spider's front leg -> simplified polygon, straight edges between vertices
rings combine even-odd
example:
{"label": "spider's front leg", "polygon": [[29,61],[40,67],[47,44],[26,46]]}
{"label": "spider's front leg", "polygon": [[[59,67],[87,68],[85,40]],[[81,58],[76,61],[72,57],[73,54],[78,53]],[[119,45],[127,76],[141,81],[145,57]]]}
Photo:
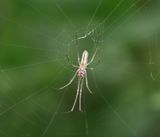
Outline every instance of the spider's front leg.
{"label": "spider's front leg", "polygon": [[98,49],[98,47],[97,47],[91,59],[88,63],[87,65],[91,64],[94,60],[96,56]]}
{"label": "spider's front leg", "polygon": [[77,70],[71,79],[67,84],[60,88],[58,89],[60,90],[68,86],[72,83],[75,78],[77,74],[78,70]]}
{"label": "spider's front leg", "polygon": [[73,64],[72,63],[70,59],[69,55],[66,55],[67,60],[68,64],[72,66],[73,67],[78,68],[78,66]]}
{"label": "spider's front leg", "polygon": [[100,61],[100,58],[97,63],[96,63],[94,67],[88,67],[85,69],[92,70],[97,69],[95,68],[99,65]]}

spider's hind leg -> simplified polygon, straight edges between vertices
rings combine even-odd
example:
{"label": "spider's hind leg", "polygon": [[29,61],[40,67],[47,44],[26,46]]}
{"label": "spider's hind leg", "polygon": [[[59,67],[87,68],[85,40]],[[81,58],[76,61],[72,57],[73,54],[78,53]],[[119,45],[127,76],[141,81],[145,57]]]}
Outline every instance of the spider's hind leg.
{"label": "spider's hind leg", "polygon": [[90,94],[94,94],[93,93],[90,89],[88,83],[87,72],[86,73],[85,79],[86,81],[86,86],[88,90],[90,93]]}
{"label": "spider's hind leg", "polygon": [[70,111],[72,112],[74,109],[79,95],[80,87],[81,83],[81,79],[79,77],[78,81],[77,90],[76,96],[74,102]]}
{"label": "spider's hind leg", "polygon": [[83,86],[84,78],[82,78],[80,86],[79,97],[79,111],[83,112],[82,111],[82,94]]}

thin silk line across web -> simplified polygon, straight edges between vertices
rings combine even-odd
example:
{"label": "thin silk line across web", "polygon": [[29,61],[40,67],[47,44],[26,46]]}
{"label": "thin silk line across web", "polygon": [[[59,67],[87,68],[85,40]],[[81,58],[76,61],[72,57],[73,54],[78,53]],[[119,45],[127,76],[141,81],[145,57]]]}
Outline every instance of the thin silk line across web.
{"label": "thin silk line across web", "polygon": [[[61,61],[65,59],[57,59],[53,58],[55,59],[43,61],[34,63],[33,64],[21,65],[16,67],[4,68],[3,71],[8,71],[15,70],[24,69],[29,67],[33,67],[38,65],[50,63],[53,62],[51,63],[55,62],[59,63],[57,62]],[[64,67],[66,66],[61,66]]]}
{"label": "thin silk line across web", "polygon": [[97,7],[96,8],[92,16],[91,17],[87,26],[87,31],[88,29],[88,28],[91,24],[96,15],[96,14],[101,6],[103,1],[104,0],[100,0]]}
{"label": "thin silk line across web", "polygon": [[[52,83],[53,84],[55,80],[56,82],[57,77],[55,78],[46,86],[35,92],[34,92],[30,95],[22,99],[16,103],[4,110],[5,111],[0,112],[0,116],[2,116],[7,112],[11,110],[17,106],[25,102],[26,101],[30,100],[32,97],[36,96],[41,93],[47,91],[47,89],[49,89]],[[28,122],[30,122],[32,124],[36,124],[37,126],[37,123],[33,123],[33,122],[29,120]],[[58,71],[60,72],[61,73],[62,73],[64,69],[64,68]],[[21,114],[20,116],[23,118],[23,117]]]}
{"label": "thin silk line across web", "polygon": [[[51,85],[55,82],[58,77],[55,78],[46,86],[42,88],[35,92],[34,92],[28,96],[22,99],[16,103],[4,110],[5,111],[0,112],[0,116],[1,116],[7,112],[11,110],[18,105],[28,100],[37,95],[43,91],[47,91],[48,87],[49,89]],[[64,69],[64,68],[58,71],[60,72],[61,73],[62,73]]]}
{"label": "thin silk line across web", "polygon": [[[15,44],[11,43],[3,42],[1,40],[0,44],[1,46],[5,46],[19,48],[24,48],[29,49],[33,50],[31,49],[39,51],[44,52],[43,55],[45,52],[46,56],[48,53],[52,53],[56,50],[51,49],[41,48],[33,47],[26,45],[17,44],[13,43]],[[48,37],[49,39],[53,39],[56,45],[60,46],[62,44],[58,42],[60,41],[56,40],[60,37],[62,37],[60,36],[66,32],[64,30],[62,31],[58,34],[56,35],[58,36],[51,38],[53,37]],[[46,36],[48,35],[44,35],[42,36]],[[68,37],[68,36],[69,35],[65,36]]]}
{"label": "thin silk line across web", "polygon": [[86,132],[85,133],[86,137],[89,137],[89,125],[87,115],[87,111],[86,98],[86,94],[84,92],[83,96],[83,100],[84,112],[85,126],[85,130]]}
{"label": "thin silk line across web", "polygon": [[[123,22],[119,24],[117,28],[112,31],[111,34],[110,33],[108,37],[112,35],[113,35],[113,31],[115,34],[116,32],[121,25],[124,25],[122,24],[126,22],[124,21],[127,21],[131,18],[137,13],[151,1],[152,0],[146,0],[148,1],[144,2],[144,4],[140,7],[135,10],[132,14],[133,15],[128,16]],[[119,18],[115,19],[117,20],[113,22],[105,31],[106,32],[109,28],[110,27],[115,23],[121,19],[122,17],[130,11],[128,10],[131,9],[134,5],[135,7],[135,3],[136,4],[141,0],[138,0],[138,1],[132,4],[129,8],[129,9],[127,9],[123,14],[123,15],[122,14]]]}
{"label": "thin silk line across web", "polygon": [[110,109],[110,111],[111,109],[113,113],[120,121],[131,133],[137,137],[138,137],[136,132],[126,121],[125,119],[124,121],[124,117],[123,119],[121,115],[120,117],[120,115],[108,100],[103,94],[97,84],[94,74],[92,72],[93,79],[96,89],[96,90],[98,94]]}
{"label": "thin silk line across web", "polygon": [[[37,7],[34,6],[31,1],[30,1],[22,0],[31,7],[38,13],[42,15],[48,19],[53,23],[54,23],[54,25],[56,25],[58,24],[55,24],[55,23],[53,19],[43,12]],[[66,13],[65,15],[65,13],[61,7],[60,4],[58,4],[56,0],[53,1],[54,4],[62,15],[63,15],[68,22],[68,24],[72,26],[72,27],[76,27],[75,26],[72,22],[71,20],[67,15]]]}
{"label": "thin silk line across web", "polygon": [[47,132],[52,124],[52,126],[56,123],[53,123],[56,117],[61,105],[63,100],[65,96],[66,91],[65,91],[60,99],[60,100],[57,106],[56,111],[54,111],[46,127],[42,133],[41,137],[44,137],[47,133]]}
{"label": "thin silk line across web", "polygon": [[[112,9],[115,11],[122,2],[121,0],[120,3],[116,4],[119,5],[115,7],[117,8]],[[107,19],[114,13],[111,11],[112,14],[109,14],[107,17]],[[96,15],[96,11],[95,14],[91,19],[93,20],[95,15]],[[106,19],[103,21],[102,21],[103,23]],[[135,5],[134,3],[132,6]],[[112,26],[111,24],[110,26]],[[138,0],[138,1],[139,1],[140,0]],[[136,1],[136,3],[137,3],[137,2]],[[99,4],[99,6],[100,6],[100,5]],[[131,7],[130,6],[130,8],[131,8]],[[114,20],[114,22],[115,22],[115,21]],[[88,25],[89,25],[89,24],[88,23]],[[109,28],[109,27],[108,26],[108,28]],[[85,37],[84,36],[84,38],[85,38]]]}
{"label": "thin silk line across web", "polygon": [[[27,100],[36,95],[38,94],[36,93],[37,94],[33,94],[27,97],[16,103],[4,111],[0,113],[0,115],[2,115],[10,110],[16,106]],[[24,67],[22,68],[26,67],[40,64],[41,63],[37,63],[35,64],[27,65],[13,68],[10,69],[14,69],[21,68]],[[59,7],[56,3],[56,7],[57,5],[58,7],[63,14],[67,17],[64,13],[62,9],[60,7],[60,5]],[[47,131],[49,127],[46,129],[46,132],[45,130],[43,134],[45,135],[45,131],[46,133]],[[51,126],[49,125],[52,124],[52,120],[51,118],[51,123],[47,126]],[[43,61],[42,63],[44,63]],[[44,90],[46,90],[45,88]],[[32,5],[31,4],[31,6],[32,6]],[[38,9],[38,11],[39,11],[39,10]],[[29,46],[29,48],[30,48],[30,47]],[[38,48],[38,50],[39,50],[39,49]],[[52,61],[53,61],[53,60],[52,59]],[[59,105],[58,104],[58,106],[59,106]],[[54,116],[54,115],[53,114],[53,116]],[[54,119],[53,118],[53,120],[54,120]]]}
{"label": "thin silk line across web", "polygon": [[[121,0],[117,5],[111,12],[102,22],[106,22],[104,21],[109,18],[114,12],[112,11],[116,11],[116,10],[120,5],[123,1],[124,0]],[[93,21],[95,14],[96,16],[96,12],[99,10],[97,10],[92,18],[91,18]],[[129,9],[137,3],[136,1],[134,4],[133,3]],[[100,6],[101,5],[97,6],[100,7]],[[136,0],[138,1],[140,0]],[[101,2],[101,4],[102,4],[102,3]],[[97,9],[98,9],[98,8],[97,7]],[[115,22],[115,21],[114,20],[114,22]],[[16,24],[17,24],[17,23],[16,22]],[[88,25],[89,27],[89,24]],[[111,26],[111,25],[110,24],[110,26]],[[108,28],[109,28],[109,27],[108,26]],[[42,34],[43,34],[43,33],[42,32]]]}

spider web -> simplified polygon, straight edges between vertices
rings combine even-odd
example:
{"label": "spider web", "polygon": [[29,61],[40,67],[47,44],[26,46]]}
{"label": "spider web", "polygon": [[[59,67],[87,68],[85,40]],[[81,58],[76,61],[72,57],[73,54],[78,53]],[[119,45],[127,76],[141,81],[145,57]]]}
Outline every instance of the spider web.
{"label": "spider web", "polygon": [[[0,135],[8,137],[20,136],[32,137],[39,136],[44,137],[57,136],[55,137],[76,136],[84,136],[88,137],[105,136],[153,136],[159,132],[157,121],[160,108],[159,95],[159,50],[159,25],[157,11],[152,9],[146,11],[144,10],[148,5],[153,3],[149,0],[144,2],[140,0],[131,0],[127,1],[123,0],[107,1],[93,1],[94,7],[90,16],[84,17],[85,12],[72,18],[68,8],[74,2],[70,0],[70,4],[56,1],[24,1],[17,1],[17,8],[23,11],[13,15],[8,11],[1,15],[2,22],[2,26],[7,26],[8,30],[2,28],[4,33],[1,37],[0,47],[1,57],[0,80],[1,108],[0,115],[1,119],[0,130]],[[90,96],[84,87],[83,101],[84,114],[77,111],[71,113],[65,113],[72,105],[75,94],[77,81],[75,80],[73,84],[64,91],[59,91],[56,89],[65,83],[75,70],[67,64],[66,55],[68,55],[73,63],[77,63],[77,46],[80,53],[81,54],[85,48],[89,51],[89,55],[92,55],[97,47],[99,50],[95,62],[100,58],[100,65],[94,64],[97,68],[92,72],[88,72],[89,76],[89,83],[95,94]],[[11,6],[10,2],[5,2],[1,5]],[[60,20],[65,20],[65,24],[58,24]],[[84,4],[88,10],[87,4],[92,5],[92,1]],[[144,12],[147,17],[141,18]],[[77,18],[82,21],[75,23]],[[106,11],[105,6],[111,9]],[[25,6],[25,11],[20,8]],[[54,7],[54,13],[50,10]],[[152,127],[157,128],[153,131]],[[153,127],[149,126],[153,123]],[[14,7],[9,7],[10,10]],[[139,28],[136,28],[138,23]]]}

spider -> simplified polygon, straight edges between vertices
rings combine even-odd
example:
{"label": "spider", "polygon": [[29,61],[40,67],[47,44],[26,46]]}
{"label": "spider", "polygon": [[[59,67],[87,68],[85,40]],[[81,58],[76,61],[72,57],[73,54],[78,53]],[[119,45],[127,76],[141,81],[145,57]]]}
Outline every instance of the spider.
{"label": "spider", "polygon": [[79,96],[79,111],[82,111],[82,104],[81,106],[82,102],[81,104],[82,100],[82,90],[84,82],[84,78],[85,80],[86,86],[90,94],[92,94],[92,92],[89,87],[88,82],[87,73],[87,69],[93,70],[95,68],[88,68],[87,66],[91,64],[93,62],[97,52],[97,47],[90,61],[88,61],[88,56],[89,54],[87,50],[84,50],[82,54],[81,61],[78,53],[78,66],[71,64],[73,67],[78,68],[75,73],[71,79],[67,84],[60,88],[59,88],[60,90],[68,86],[72,83],[76,76],[78,77],[77,93],[76,94],[74,102],[70,111],[72,112],[74,109],[77,102]]}

